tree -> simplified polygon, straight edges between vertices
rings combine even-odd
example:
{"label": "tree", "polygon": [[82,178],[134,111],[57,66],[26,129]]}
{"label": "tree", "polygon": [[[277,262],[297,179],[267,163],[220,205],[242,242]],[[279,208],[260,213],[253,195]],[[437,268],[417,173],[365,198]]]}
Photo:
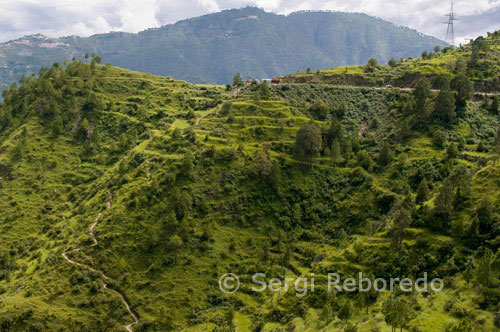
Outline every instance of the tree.
{"label": "tree", "polygon": [[172,235],[174,236],[171,236],[168,242],[168,248],[169,248],[174,251],[178,250],[179,249],[183,246],[183,242],[181,238],[177,235]]}
{"label": "tree", "polygon": [[428,200],[429,192],[429,187],[426,178],[423,178],[418,187],[415,200],[416,204],[422,206],[422,204]]}
{"label": "tree", "polygon": [[455,93],[457,105],[460,107],[466,107],[466,102],[472,98],[473,88],[472,84],[469,79],[464,73],[460,73],[453,78],[450,84],[452,89]]}
{"label": "tree", "polygon": [[394,228],[393,227],[392,247],[397,250],[398,256],[398,261],[400,261],[402,248],[403,248],[403,242],[406,229],[411,225],[412,219],[411,214],[406,208],[400,207],[396,212],[394,216],[393,224]]}
{"label": "tree", "polygon": [[484,142],[481,140],[478,144],[476,151],[479,152],[487,152],[487,148],[485,146]]}
{"label": "tree", "polygon": [[436,45],[434,49],[434,53],[440,53],[441,51],[441,47],[438,45]]}
{"label": "tree", "polygon": [[447,149],[447,154],[448,158],[452,159],[457,157],[458,153],[459,153],[458,149],[457,144],[453,142],[453,143],[450,144]]}
{"label": "tree", "polygon": [[[361,304],[365,306],[367,316],[369,313],[369,306],[376,303],[378,295],[378,293],[375,287],[369,287],[368,291],[359,292],[359,295]],[[374,278],[371,274],[368,278],[371,280],[371,285],[374,285]]]}
{"label": "tree", "polygon": [[377,59],[373,58],[370,58],[368,62],[365,68],[366,68],[366,71],[371,72],[376,71],[374,70],[378,67],[378,63]]}
{"label": "tree", "polygon": [[415,101],[413,109],[413,113],[415,116],[418,122],[426,122],[430,114],[430,105],[429,100],[431,96],[431,87],[430,83],[427,78],[424,77],[419,80],[415,87],[413,91],[413,96]]}
{"label": "tree", "polygon": [[382,307],[382,311],[386,323],[391,326],[391,332],[394,332],[396,328],[397,320],[396,304],[397,300],[394,296],[390,296],[386,301],[385,300]]}
{"label": "tree", "polygon": [[455,98],[449,86],[446,81],[441,88],[438,94],[435,102],[434,111],[434,116],[444,124],[449,124],[455,119],[456,113],[455,115],[456,103]]}
{"label": "tree", "polygon": [[494,221],[494,205],[489,197],[484,197],[476,208],[476,216],[479,222],[479,230],[480,234],[486,235],[491,232]]}
{"label": "tree", "polygon": [[388,63],[389,66],[394,67],[397,65],[397,61],[393,58],[391,58]]}
{"label": "tree", "polygon": [[368,152],[364,150],[360,150],[357,155],[357,159],[358,165],[364,168],[365,170],[370,171],[372,170],[373,161]]}
{"label": "tree", "polygon": [[322,142],[321,133],[318,127],[313,122],[309,122],[301,127],[298,131],[296,135],[295,149],[297,157],[301,160],[308,163],[312,161],[312,159],[318,156],[322,148]]}
{"label": "tree", "polygon": [[334,118],[331,123],[330,126],[327,131],[326,136],[326,140],[325,145],[331,147],[333,143],[336,139],[342,144],[343,141],[344,143],[344,131],[343,127],[341,123],[338,119]]}
{"label": "tree", "polygon": [[411,304],[406,299],[402,297],[397,298],[394,296],[392,296],[383,303],[382,312],[384,314],[385,320],[387,324],[391,325],[393,332],[399,327],[401,332],[406,328],[408,324],[415,316],[415,314]]}
{"label": "tree", "polygon": [[232,108],[232,103],[231,101],[227,101],[223,103],[220,109],[220,114],[224,116],[230,115],[229,114]]}
{"label": "tree", "polygon": [[455,70],[457,74],[463,74],[466,72],[467,68],[467,64],[465,60],[461,55],[457,60],[455,64]]}
{"label": "tree", "polygon": [[494,96],[490,110],[495,113],[499,113],[500,109],[499,103],[499,99],[498,96]]}
{"label": "tree", "polygon": [[84,140],[88,139],[89,123],[88,121],[85,117],[80,123],[77,132],[77,138],[83,141]]}
{"label": "tree", "polygon": [[392,161],[394,157],[394,153],[391,148],[388,142],[386,141],[383,146],[379,154],[378,159],[378,163],[383,166],[385,166],[389,165]]}
{"label": "tree", "polygon": [[340,145],[338,139],[335,139],[332,145],[331,152],[332,158],[335,165],[337,165],[340,161],[342,157]]}
{"label": "tree", "polygon": [[259,91],[256,90],[252,92],[252,100],[255,102],[259,102],[260,100],[260,95]]}
{"label": "tree", "polygon": [[435,215],[440,223],[439,225],[433,225],[437,228],[441,229],[443,226],[442,222],[447,222],[450,216],[453,211],[453,197],[454,189],[453,185],[449,179],[444,181],[444,182],[435,200],[434,205],[434,211]]}
{"label": "tree", "polygon": [[194,156],[188,151],[184,156],[182,160],[182,162],[179,166],[179,173],[189,178],[192,178],[194,174]]}
{"label": "tree", "polygon": [[267,155],[263,152],[262,151],[258,151],[254,157],[253,160],[253,169],[254,173],[262,178],[267,178],[271,173],[272,168],[272,164],[269,159]]}
{"label": "tree", "polygon": [[498,281],[495,277],[492,265],[494,261],[494,254],[490,249],[486,249],[484,254],[479,261],[475,273],[475,279],[476,285],[480,288],[484,290],[486,288],[493,287]]}
{"label": "tree", "polygon": [[57,115],[52,124],[52,134],[55,138],[63,133],[63,124],[62,119],[60,115]]}
{"label": "tree", "polygon": [[324,305],[320,316],[322,321],[324,322],[325,326],[328,325],[333,318],[333,310],[330,304],[328,303]]}
{"label": "tree", "polygon": [[321,99],[316,99],[313,104],[309,107],[309,111],[314,118],[320,120],[324,120],[328,115],[330,113],[330,109],[326,103]]}
{"label": "tree", "polygon": [[353,307],[351,303],[347,298],[342,305],[340,307],[337,313],[338,318],[347,322],[350,317],[352,316],[353,312]]}
{"label": "tree", "polygon": [[440,130],[437,130],[433,132],[432,142],[434,146],[443,149],[447,141],[447,135],[444,131]]}
{"label": "tree", "polygon": [[467,258],[466,267],[463,273],[463,276],[466,281],[467,285],[468,288],[471,280],[472,282],[474,275],[474,270],[476,266],[475,261],[473,257],[469,257]]}
{"label": "tree", "polygon": [[231,85],[238,87],[242,86],[243,85],[243,81],[241,76],[239,72],[234,76],[233,80],[233,84]]}
{"label": "tree", "polygon": [[368,62],[368,66],[372,67],[376,67],[378,64],[378,63],[377,59],[373,58],[370,58]]}
{"label": "tree", "polygon": [[429,55],[427,51],[423,51],[425,52],[422,52],[422,59],[424,59],[424,60],[428,58]]}
{"label": "tree", "polygon": [[441,89],[445,86],[447,85],[449,89],[450,83],[450,76],[446,74],[440,74],[433,80],[432,85],[434,89]]}
{"label": "tree", "polygon": [[448,181],[450,181],[455,192],[453,200],[453,205],[455,208],[462,207],[464,202],[467,200],[471,190],[471,184],[472,176],[470,172],[465,165],[461,164],[454,169],[448,178]]}
{"label": "tree", "polygon": [[269,100],[271,96],[271,92],[268,85],[267,81],[263,81],[259,86],[259,94],[262,100]]}

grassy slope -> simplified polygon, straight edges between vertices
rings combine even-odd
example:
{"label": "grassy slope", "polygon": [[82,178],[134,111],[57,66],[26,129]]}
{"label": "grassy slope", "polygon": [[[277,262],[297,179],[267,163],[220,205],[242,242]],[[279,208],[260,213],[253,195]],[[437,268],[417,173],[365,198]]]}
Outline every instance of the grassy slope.
{"label": "grassy slope", "polygon": [[[271,101],[253,102],[247,94],[235,97],[218,86],[197,86],[169,79],[112,68],[101,67],[95,90],[103,100],[113,100],[115,107],[102,112],[96,125],[102,132],[102,143],[92,157],[83,158],[83,148],[67,134],[72,124],[66,124],[65,134],[55,140],[35,115],[1,133],[0,161],[2,165],[12,164],[10,175],[1,179],[1,252],[10,252],[16,261],[8,277],[0,280],[0,319],[10,331],[38,330],[43,331],[108,331],[119,330],[131,320],[119,299],[103,289],[99,277],[64,261],[61,255],[67,249],[91,243],[88,230],[100,211],[103,215],[96,229],[99,246],[74,255],[75,260],[91,265],[111,276],[113,286],[125,293],[133,307],[141,316],[140,330],[158,331],[176,327],[194,331],[210,330],[223,321],[228,307],[233,306],[237,312],[233,321],[238,331],[249,331],[253,324],[263,320],[265,332],[293,321],[297,331],[319,331],[324,325],[311,305],[300,315],[294,311],[298,306],[293,296],[244,294],[222,295],[217,286],[218,276],[230,270],[243,276],[243,288],[249,287],[249,275],[262,271],[278,276],[314,273],[320,276],[334,268],[348,274],[371,269],[372,263],[391,259],[390,241],[384,225],[376,234],[370,234],[368,220],[363,220],[351,228],[349,237],[343,240],[327,234],[329,228],[338,229],[348,210],[358,211],[365,200],[384,192],[400,193],[399,182],[390,179],[392,169],[382,169],[372,174],[361,173],[371,179],[345,193],[344,188],[359,175],[352,166],[334,167],[328,157],[319,158],[310,169],[304,169],[292,159],[291,152],[296,130],[307,121],[306,105],[315,97],[322,96],[333,105],[341,98],[347,101],[349,110],[344,122],[347,131],[357,136],[363,122],[374,117],[382,124],[378,129],[368,129],[364,144],[374,157],[378,148],[370,140],[378,141],[394,132],[393,125],[400,115],[391,108],[391,92],[334,88],[321,86],[294,86],[274,92],[278,98]],[[498,165],[476,163],[492,155],[473,152],[479,138],[491,141],[490,130],[498,125],[497,117],[479,108],[470,107],[468,123],[462,123],[450,131],[471,139],[471,146],[457,158],[475,170],[473,197],[478,198],[488,192],[496,204],[499,200]],[[450,298],[459,298],[477,318],[485,318],[485,325],[477,330],[494,331],[491,312],[480,310],[474,302],[474,291],[466,289],[461,278],[456,276],[456,286],[429,298],[415,296],[421,308],[412,324],[422,331],[441,331],[456,319],[442,309]],[[444,153],[433,147],[425,133],[415,136],[406,146],[397,146],[397,165],[404,174],[411,174],[427,159],[439,165]],[[165,242],[172,234],[162,233],[160,224],[167,218],[160,206],[176,200],[175,190],[188,192],[193,200],[188,216],[181,221],[179,233],[185,242],[180,249],[172,250]],[[280,200],[265,181],[259,181],[250,171],[252,154],[264,148],[282,166],[278,191],[288,198]],[[452,238],[418,228],[412,229],[406,243],[411,257],[422,255],[417,239],[425,242],[425,252],[435,252],[446,247]],[[195,112],[193,120],[184,118],[189,100],[199,103],[213,98],[234,99],[232,114],[236,121],[228,124],[227,117],[217,113],[219,105]],[[379,311],[386,293],[370,309],[370,316],[357,309],[353,319],[362,331],[390,331]],[[125,151],[113,154],[117,139],[111,127],[139,129],[137,141]],[[302,206],[304,223],[299,227],[310,232],[308,237],[284,225],[283,217],[295,202]],[[198,135],[196,144],[172,136],[175,128],[190,128]],[[280,264],[282,249],[277,244],[281,241],[292,247],[293,254],[288,266]],[[12,149],[25,138],[26,148],[20,161],[11,161]],[[196,156],[193,172],[179,172],[188,152]],[[324,331],[338,331],[342,323],[335,319]],[[378,218],[385,223],[386,217],[367,213],[367,219]],[[272,319],[270,313],[278,311],[282,322]],[[124,159],[128,165],[124,171],[119,168]],[[215,157],[206,157],[213,146]],[[460,212],[466,220],[470,211]],[[325,212],[339,210],[333,215]],[[439,180],[432,194],[437,192]]]}

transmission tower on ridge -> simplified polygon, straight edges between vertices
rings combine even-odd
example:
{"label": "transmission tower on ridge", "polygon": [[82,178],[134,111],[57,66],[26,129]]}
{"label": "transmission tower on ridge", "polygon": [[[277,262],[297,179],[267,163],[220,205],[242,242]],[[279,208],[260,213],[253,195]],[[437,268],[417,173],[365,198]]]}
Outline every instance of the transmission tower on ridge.
{"label": "transmission tower on ridge", "polygon": [[455,45],[454,23],[454,21],[458,20],[455,15],[453,5],[453,1],[451,4],[451,9],[450,14],[444,15],[448,17],[448,21],[443,23],[448,25],[447,30],[446,36],[446,40],[451,42],[452,45]]}

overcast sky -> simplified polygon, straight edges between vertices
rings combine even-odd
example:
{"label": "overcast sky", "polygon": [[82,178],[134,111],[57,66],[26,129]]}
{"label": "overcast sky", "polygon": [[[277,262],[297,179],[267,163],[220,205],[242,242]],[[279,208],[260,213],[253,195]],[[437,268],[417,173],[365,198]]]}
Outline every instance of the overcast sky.
{"label": "overcast sky", "polygon": [[[356,12],[362,12],[385,19],[399,25],[404,25],[444,40],[446,33],[446,25],[441,24],[448,19],[443,15],[450,11],[450,0],[271,0],[0,0],[0,41],[5,41],[21,37],[27,34],[40,33],[53,37],[71,35],[87,36],[92,34],[113,31],[137,32],[149,28],[169,24],[185,18],[197,16],[230,8],[239,8],[248,5],[256,6],[275,13],[284,14],[299,10],[326,10]],[[472,38],[500,28],[500,0],[456,0],[454,9],[460,20],[455,23],[457,43],[462,42],[467,38]]]}

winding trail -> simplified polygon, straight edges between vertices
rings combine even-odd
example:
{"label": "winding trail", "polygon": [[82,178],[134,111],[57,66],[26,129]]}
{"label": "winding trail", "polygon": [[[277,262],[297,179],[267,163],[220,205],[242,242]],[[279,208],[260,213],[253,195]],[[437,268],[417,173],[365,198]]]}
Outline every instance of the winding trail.
{"label": "winding trail", "polygon": [[[90,236],[93,242],[90,246],[83,247],[79,247],[75,249],[68,251],[62,253],[63,258],[69,263],[84,269],[86,269],[99,275],[105,280],[109,280],[111,279],[101,271],[97,270],[90,266],[82,263],[77,262],[68,257],[69,254],[82,251],[83,249],[87,249],[95,247],[98,245],[98,241],[94,234],[95,227],[96,227],[102,216],[102,213],[99,213],[96,218],[94,223],[90,226],[89,231]],[[139,321],[139,317],[132,309],[130,304],[123,293],[114,289],[108,287],[107,283],[103,283],[103,288],[120,298],[127,311],[134,321],[128,325],[124,326],[125,330],[129,332],[133,332],[133,328]],[[113,197],[110,191],[110,197],[107,203],[107,209],[111,209],[111,202]]]}

